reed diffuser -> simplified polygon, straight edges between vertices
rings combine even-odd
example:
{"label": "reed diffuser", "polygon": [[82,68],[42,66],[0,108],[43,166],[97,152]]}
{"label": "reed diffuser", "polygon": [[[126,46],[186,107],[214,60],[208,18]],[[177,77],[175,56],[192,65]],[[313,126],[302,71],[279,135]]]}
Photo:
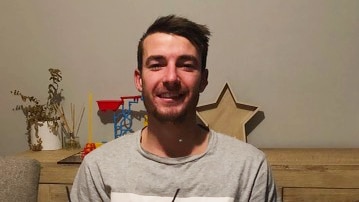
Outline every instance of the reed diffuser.
{"label": "reed diffuser", "polygon": [[78,117],[78,121],[76,121],[76,112],[75,105],[71,103],[70,106],[70,120],[69,118],[65,113],[63,106],[59,109],[60,113],[61,129],[62,127],[63,135],[63,147],[66,149],[77,149],[81,148],[79,141],[79,137],[78,134],[79,130],[83,117],[85,109],[86,108],[82,107],[80,116]]}

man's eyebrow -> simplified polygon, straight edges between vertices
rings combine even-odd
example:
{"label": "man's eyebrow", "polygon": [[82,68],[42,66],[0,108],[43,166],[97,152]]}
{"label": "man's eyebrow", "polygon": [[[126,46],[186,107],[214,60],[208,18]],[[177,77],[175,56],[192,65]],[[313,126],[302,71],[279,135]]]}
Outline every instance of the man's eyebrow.
{"label": "man's eyebrow", "polygon": [[165,59],[164,56],[158,55],[153,55],[151,56],[150,56],[146,59],[145,64],[148,65],[150,65],[148,64],[152,61],[156,61],[163,60]]}

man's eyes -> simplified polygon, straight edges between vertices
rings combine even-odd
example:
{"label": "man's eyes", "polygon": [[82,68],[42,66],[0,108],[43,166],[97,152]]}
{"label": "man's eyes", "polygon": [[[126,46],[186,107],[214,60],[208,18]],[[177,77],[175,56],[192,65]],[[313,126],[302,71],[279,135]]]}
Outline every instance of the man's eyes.
{"label": "man's eyes", "polygon": [[156,70],[164,66],[163,64],[159,63],[152,63],[154,64],[150,64],[149,67],[151,69]]}
{"label": "man's eyes", "polygon": [[193,64],[184,64],[181,66],[188,68],[192,68],[193,69],[197,67]]}
{"label": "man's eyes", "polygon": [[[181,62],[176,64],[175,64],[177,68],[182,68],[186,70],[187,71],[198,69],[197,65],[191,62]],[[148,68],[152,70],[158,70],[164,67],[166,67],[167,63],[156,62],[148,64]]]}
{"label": "man's eyes", "polygon": [[177,65],[179,68],[182,68],[186,71],[191,71],[199,69],[199,68],[196,64],[192,63],[185,63]]}

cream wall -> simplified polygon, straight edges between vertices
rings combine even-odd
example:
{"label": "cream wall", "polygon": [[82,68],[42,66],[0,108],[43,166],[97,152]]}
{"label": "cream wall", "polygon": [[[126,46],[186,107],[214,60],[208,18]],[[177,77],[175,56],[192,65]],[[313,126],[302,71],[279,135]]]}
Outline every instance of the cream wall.
{"label": "cream wall", "polygon": [[[258,147],[359,147],[359,141],[359,78],[359,0],[301,0],[241,1],[235,0],[213,1],[203,0],[191,1],[187,0],[175,1],[160,0],[148,1],[128,0],[124,1],[64,0],[60,1],[30,0],[1,0],[0,5],[0,62],[1,72],[0,89],[1,97],[0,110],[1,132],[0,154],[10,154],[27,149],[24,118],[21,113],[10,111],[19,99],[10,95],[9,90],[18,89],[30,95],[36,95],[45,100],[48,81],[47,68],[61,68],[63,75],[63,87],[67,106],[72,102],[79,108],[83,105],[87,106],[88,93],[92,91],[94,100],[103,99],[115,99],[122,95],[138,95],[133,85],[132,75],[136,62],[136,46],[138,40],[147,27],[156,17],[173,13],[184,16],[209,26],[213,33],[210,43],[208,66],[210,71],[209,86],[201,98],[200,104],[211,103],[215,101],[225,82],[229,82],[235,95],[240,102],[260,106],[266,117],[248,137],[248,142]],[[95,141],[110,140],[113,135],[113,123],[103,124],[97,114],[97,105],[93,104],[93,132]],[[86,142],[87,123],[86,114],[80,133],[82,143]],[[138,104],[138,110],[143,108]]]}

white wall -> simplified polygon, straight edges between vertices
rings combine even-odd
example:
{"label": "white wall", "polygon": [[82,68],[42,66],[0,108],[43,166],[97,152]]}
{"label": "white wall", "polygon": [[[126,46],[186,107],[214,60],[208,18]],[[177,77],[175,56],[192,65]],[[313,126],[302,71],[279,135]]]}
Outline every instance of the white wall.
{"label": "white wall", "polygon": [[[63,87],[67,106],[72,102],[79,108],[83,105],[87,106],[88,93],[92,91],[94,100],[103,99],[115,99],[125,95],[137,95],[133,82],[132,76],[136,61],[136,48],[138,40],[149,24],[160,15],[178,14],[209,26],[213,33],[210,43],[208,66],[210,72],[209,85],[206,92],[202,94],[200,103],[210,103],[215,101],[225,82],[229,82],[238,100],[242,102],[258,106],[264,111],[265,119],[248,137],[249,143],[259,147],[359,147],[359,92],[358,88],[359,84],[359,0],[301,0],[241,1],[235,0],[213,1],[203,0],[191,1],[187,0],[175,1],[160,0],[148,1],[129,0],[123,1],[111,0],[107,1],[81,0],[74,1],[64,0],[49,1],[43,0],[1,0],[0,5],[0,66],[1,70],[0,91],[1,95],[0,110],[1,132],[0,154],[10,154],[27,149],[24,118],[22,114],[11,110],[16,103],[20,103],[18,98],[9,94],[10,90],[18,89],[28,94],[46,98],[48,79],[47,68],[61,68],[63,75]],[[97,105],[94,104],[93,131],[95,141],[110,140],[113,135],[113,124],[103,124],[97,114]],[[82,143],[86,142],[87,130],[87,113],[80,132]]]}

